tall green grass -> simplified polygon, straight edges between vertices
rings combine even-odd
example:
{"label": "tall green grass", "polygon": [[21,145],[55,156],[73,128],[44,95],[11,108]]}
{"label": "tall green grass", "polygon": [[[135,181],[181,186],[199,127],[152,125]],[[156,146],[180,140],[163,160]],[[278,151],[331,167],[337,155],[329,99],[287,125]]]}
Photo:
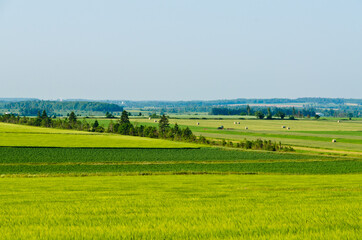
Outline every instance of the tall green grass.
{"label": "tall green grass", "polygon": [[189,239],[360,239],[361,175],[305,176],[242,176],[238,175],[216,176],[196,175],[198,176],[150,176],[66,178],[0,178],[0,235],[2,240],[18,239]]}

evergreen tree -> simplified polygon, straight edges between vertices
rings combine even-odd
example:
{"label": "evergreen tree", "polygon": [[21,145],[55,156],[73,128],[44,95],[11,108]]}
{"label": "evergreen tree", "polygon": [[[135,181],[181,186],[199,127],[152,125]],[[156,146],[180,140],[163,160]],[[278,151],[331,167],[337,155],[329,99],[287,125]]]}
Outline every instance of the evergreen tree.
{"label": "evergreen tree", "polygon": [[251,115],[251,109],[249,105],[247,105],[246,110],[247,110],[247,114],[250,115]]}
{"label": "evergreen tree", "polygon": [[97,128],[98,126],[99,128],[99,124],[97,120],[96,119],[92,126],[92,132],[94,132]]}
{"label": "evergreen tree", "polygon": [[127,111],[123,110],[122,113],[120,121],[120,124],[128,124],[130,123],[129,119],[129,115]]}
{"label": "evergreen tree", "polygon": [[43,110],[41,118],[44,119],[48,118],[47,114],[45,110]]}
{"label": "evergreen tree", "polygon": [[165,134],[166,131],[169,127],[169,122],[168,117],[163,114],[161,117],[160,121],[159,122],[159,130],[161,134]]}
{"label": "evergreen tree", "polygon": [[267,111],[267,119],[272,119],[272,114],[270,109],[268,106]]}
{"label": "evergreen tree", "polygon": [[73,124],[77,121],[77,117],[76,114],[72,111],[69,115],[69,121],[72,125]]}

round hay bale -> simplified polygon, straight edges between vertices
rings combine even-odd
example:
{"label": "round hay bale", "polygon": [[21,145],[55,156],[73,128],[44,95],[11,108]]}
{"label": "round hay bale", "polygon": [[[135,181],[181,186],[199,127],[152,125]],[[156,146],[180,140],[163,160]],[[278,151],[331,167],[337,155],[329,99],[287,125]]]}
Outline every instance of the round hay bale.
{"label": "round hay bale", "polygon": [[197,126],[198,125],[201,123],[197,122]]}
{"label": "round hay bale", "polygon": [[332,142],[333,143],[337,142],[336,139],[333,139]]}
{"label": "round hay bale", "polygon": [[287,127],[288,130],[290,130],[290,127]]}
{"label": "round hay bale", "polygon": [[282,126],[282,128],[286,128],[286,126]]}
{"label": "round hay bale", "polygon": [[237,122],[234,122],[234,126],[236,123]]}
{"label": "round hay bale", "polygon": [[339,123],[340,123],[340,120],[336,121]]}
{"label": "round hay bale", "polygon": [[147,118],[150,120],[151,120],[151,117]]}
{"label": "round hay bale", "polygon": [[247,128],[249,127],[245,127],[245,130],[249,129]]}
{"label": "round hay bale", "polygon": [[154,120],[155,123],[157,123],[157,120]]}

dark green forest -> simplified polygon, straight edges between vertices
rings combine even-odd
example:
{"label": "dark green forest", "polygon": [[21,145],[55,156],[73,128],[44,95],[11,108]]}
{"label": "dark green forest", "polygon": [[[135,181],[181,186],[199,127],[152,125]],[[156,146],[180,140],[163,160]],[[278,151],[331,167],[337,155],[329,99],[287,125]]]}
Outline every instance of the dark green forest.
{"label": "dark green forest", "polygon": [[10,102],[2,103],[2,108],[11,111],[18,111],[20,115],[25,116],[36,116],[40,110],[41,113],[44,109],[48,114],[53,114],[57,112],[68,112],[72,111],[79,112],[77,111],[94,112],[119,112],[123,111],[123,107],[116,104],[107,103],[101,102],[74,101],[47,101],[37,100],[35,101],[28,101]]}

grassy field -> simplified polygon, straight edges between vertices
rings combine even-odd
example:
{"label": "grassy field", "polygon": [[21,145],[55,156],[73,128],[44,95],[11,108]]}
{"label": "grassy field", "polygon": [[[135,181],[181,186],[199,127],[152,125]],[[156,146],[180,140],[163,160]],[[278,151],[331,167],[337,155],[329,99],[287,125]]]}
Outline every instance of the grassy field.
{"label": "grassy field", "polygon": [[286,176],[196,175],[194,176],[144,176],[98,177],[76,178],[72,177],[58,178],[0,178],[0,231],[1,239],[173,239],[359,239],[361,223],[360,215],[361,207],[361,175],[305,176]]}
{"label": "grassy field", "polygon": [[102,148],[106,147],[109,148],[189,148],[200,147],[196,145],[185,143],[146,138],[130,136],[125,136],[113,134],[98,134],[86,132],[55,129],[35,127],[11,124],[0,123],[0,146],[23,146],[30,147],[28,146],[39,147],[81,147]]}
{"label": "grassy field", "polygon": [[[222,148],[207,148],[194,145],[163,140],[65,130],[42,128],[0,123],[0,239],[9,239],[359,239],[361,223],[360,213],[361,205],[362,159],[358,156],[328,156],[311,154],[258,151],[246,151]],[[350,139],[359,139],[358,132],[348,129]],[[193,120],[184,120],[183,125],[191,124]],[[318,130],[307,130],[306,134]],[[320,129],[318,134],[323,134],[324,130]]]}
{"label": "grassy field", "polygon": [[[69,174],[74,175],[105,175],[182,174],[213,174],[217,173],[228,174],[232,173],[243,174],[347,174],[362,172],[362,159],[357,157],[343,157],[323,156],[311,154],[269,152],[265,151],[253,151],[231,150],[216,148],[191,148],[202,146],[155,139],[135,137],[101,133],[97,134],[84,132],[6,124],[0,124],[0,175],[6,176],[13,175],[29,175],[56,176]],[[184,149],[188,146],[192,149]]]}
{"label": "grassy field", "polygon": [[362,159],[335,157],[317,156],[313,155],[289,153],[281,153],[257,151],[226,150],[214,148],[190,149],[98,149],[70,148],[26,148],[0,147],[0,175],[4,176],[13,175],[31,175],[52,176],[69,174],[74,175],[117,175],[192,174],[213,174],[217,173],[228,174],[232,173],[243,174],[328,174],[349,174],[362,172]]}
{"label": "grassy field", "polygon": [[[307,119],[299,120],[262,120],[250,119],[246,120],[228,119],[217,120],[213,119],[170,119],[171,123],[177,123],[183,127],[188,126],[197,135],[202,135],[209,138],[219,139],[222,138],[233,140],[251,139],[254,140],[259,138],[272,140],[299,147],[310,147],[309,151],[313,151],[313,149],[317,149],[336,150],[348,155],[348,153],[362,156],[362,120],[355,120],[351,121],[345,120],[341,120],[339,124],[336,120],[312,120]],[[158,125],[153,120],[143,119],[134,119],[133,122],[141,124],[152,125]],[[223,130],[216,130],[221,124],[225,129]],[[103,124],[106,125],[108,120],[103,120]],[[336,139],[337,143],[332,143],[332,139]],[[234,124],[234,122],[240,122],[240,124]],[[282,128],[283,125],[287,128]]]}

